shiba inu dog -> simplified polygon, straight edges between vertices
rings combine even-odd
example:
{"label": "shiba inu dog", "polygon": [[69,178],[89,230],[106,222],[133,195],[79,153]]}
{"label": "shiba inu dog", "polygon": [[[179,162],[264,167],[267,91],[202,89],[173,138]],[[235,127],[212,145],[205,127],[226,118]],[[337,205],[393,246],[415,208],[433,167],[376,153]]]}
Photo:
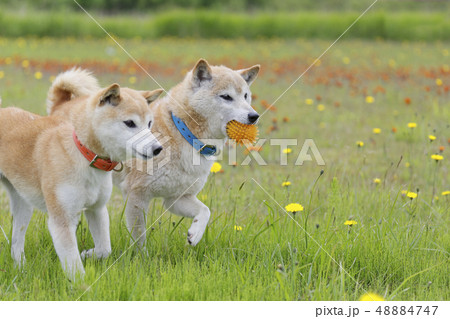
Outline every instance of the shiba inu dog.
{"label": "shiba inu dog", "polygon": [[[158,157],[153,159],[152,175],[138,168],[144,166],[138,160],[126,161],[124,171],[113,174],[114,183],[119,185],[127,202],[125,213],[128,228],[135,240],[142,246],[145,242],[146,221],[145,214],[152,198],[162,197],[166,208],[176,215],[194,218],[187,234],[188,243],[194,246],[201,240],[210,217],[210,209],[196,197],[206,183],[213,161],[208,157],[221,149],[227,137],[226,130],[227,123],[233,120],[247,124],[255,123],[259,116],[251,106],[251,97],[250,86],[259,72],[259,65],[236,71],[223,66],[211,66],[201,58],[180,84],[170,90],[166,96],[152,105],[155,118],[155,124],[151,131],[161,134],[168,141],[163,143],[164,149]],[[211,145],[201,142],[214,138],[215,143]]]}
{"label": "shiba inu dog", "polygon": [[[139,149],[134,150],[135,155],[143,159],[148,159],[161,152],[162,147],[150,132],[150,128],[153,118],[149,105],[161,94],[162,90],[148,91],[137,91],[120,87],[117,83],[101,90],[96,87],[96,80],[85,71],[79,70],[71,70],[57,77],[49,92],[49,112],[56,115],[44,117],[13,107],[0,109],[0,181],[6,189],[9,196],[13,218],[11,252],[13,258],[18,265],[24,263],[24,247],[25,235],[34,207],[48,212],[48,226],[57,254],[66,273],[73,279],[84,271],[81,257],[107,257],[111,251],[109,231],[109,219],[106,203],[109,199],[112,188],[111,172],[119,162],[127,158],[127,141],[140,132],[148,132],[145,144],[141,143]],[[95,245],[93,249],[79,253],[76,238],[76,229],[82,209],[84,210]],[[70,121],[56,114],[59,106],[70,99],[66,106],[71,108]],[[77,98],[71,98],[79,94],[83,95]],[[77,79],[76,87],[72,79]]]}
{"label": "shiba inu dog", "polygon": [[[201,240],[210,216],[210,209],[197,198],[207,179],[213,162],[209,157],[222,148],[227,137],[226,130],[227,123],[233,120],[247,124],[255,123],[259,116],[251,106],[251,93],[249,87],[258,75],[260,66],[256,65],[247,69],[233,70],[223,66],[211,66],[202,58],[185,77],[183,81],[170,90],[166,96],[151,105],[155,122],[151,131],[164,137],[164,149],[159,156],[152,159],[151,175],[148,166],[138,158],[124,162],[124,171],[113,173],[114,183],[120,187],[127,202],[125,211],[128,228],[134,239],[141,246],[145,244],[146,214],[151,198],[162,197],[166,206],[171,212],[181,216],[194,218],[187,235],[188,242],[194,246]],[[208,145],[201,141],[214,138],[215,145]],[[58,111],[70,113],[70,108],[65,106]]]}

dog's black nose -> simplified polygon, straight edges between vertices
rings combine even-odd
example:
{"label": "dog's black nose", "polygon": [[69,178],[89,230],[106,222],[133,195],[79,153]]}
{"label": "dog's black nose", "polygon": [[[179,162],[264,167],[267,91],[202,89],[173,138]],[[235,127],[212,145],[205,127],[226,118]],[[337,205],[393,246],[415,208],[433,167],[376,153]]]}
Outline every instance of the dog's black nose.
{"label": "dog's black nose", "polygon": [[248,119],[251,124],[255,123],[258,119],[259,118],[259,114],[255,112],[252,112],[248,114]]}
{"label": "dog's black nose", "polygon": [[154,150],[153,151],[153,156],[158,156],[156,155],[160,154],[163,149],[161,146],[159,147]]}

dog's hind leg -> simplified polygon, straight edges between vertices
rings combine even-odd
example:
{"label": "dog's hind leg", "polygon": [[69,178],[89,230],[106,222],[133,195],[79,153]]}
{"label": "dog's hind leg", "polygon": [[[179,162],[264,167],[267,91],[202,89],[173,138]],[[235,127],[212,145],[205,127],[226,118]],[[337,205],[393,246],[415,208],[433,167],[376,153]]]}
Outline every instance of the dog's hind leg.
{"label": "dog's hind leg", "polygon": [[24,250],[25,236],[27,229],[33,213],[33,209],[17,191],[9,181],[5,177],[1,177],[1,182],[5,187],[9,196],[10,202],[11,211],[13,220],[12,230],[11,249],[11,255],[16,265],[20,267],[24,265],[25,259]]}
{"label": "dog's hind leg", "polygon": [[88,221],[90,231],[93,238],[95,247],[81,253],[81,257],[83,260],[92,256],[99,258],[105,258],[109,256],[111,252],[111,248],[109,228],[109,217],[106,205],[98,209],[88,209],[85,211],[85,215]]}
{"label": "dog's hind leg", "polygon": [[145,243],[146,235],[146,212],[148,208],[149,203],[149,199],[143,194],[137,192],[129,191],[127,198],[127,202],[125,210],[126,219],[128,231],[131,233],[133,240],[137,243],[138,247],[143,247]]}
{"label": "dog's hind leg", "polygon": [[205,205],[194,195],[186,195],[180,198],[174,198],[166,199],[164,203],[166,208],[175,214],[182,216],[189,217],[193,218],[193,222],[191,226],[188,231],[187,241],[193,246],[197,245],[201,239],[203,235],[210,217],[210,212],[209,208]]}

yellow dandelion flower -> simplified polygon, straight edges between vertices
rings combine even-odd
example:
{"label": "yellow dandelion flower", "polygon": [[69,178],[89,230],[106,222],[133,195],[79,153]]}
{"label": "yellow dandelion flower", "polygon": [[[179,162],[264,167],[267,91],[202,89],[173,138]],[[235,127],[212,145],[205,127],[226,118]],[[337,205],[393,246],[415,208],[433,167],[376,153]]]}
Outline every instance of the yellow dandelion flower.
{"label": "yellow dandelion flower", "polygon": [[30,64],[28,60],[23,60],[21,64],[23,68],[28,68]]}
{"label": "yellow dandelion flower", "polygon": [[222,169],[222,165],[219,164],[221,163],[214,162],[214,163],[211,167],[211,173],[219,173]]}
{"label": "yellow dandelion flower", "polygon": [[213,162],[212,168],[211,166],[210,172],[215,173],[217,173],[221,171],[222,167],[220,163],[216,162],[214,164]]}
{"label": "yellow dandelion flower", "polygon": [[443,196],[445,196],[450,195],[450,190],[446,190],[448,191],[444,191],[440,194]]}
{"label": "yellow dandelion flower", "polygon": [[381,129],[379,128],[374,128],[373,131],[374,134],[380,134],[381,133]]}
{"label": "yellow dandelion flower", "polygon": [[130,84],[135,84],[137,80],[138,79],[134,76],[130,76],[128,80]]}
{"label": "yellow dandelion flower", "polygon": [[303,209],[305,208],[301,205],[297,203],[291,203],[286,206],[285,207],[285,208],[287,212],[288,212],[294,213],[305,210]]}
{"label": "yellow dandelion flower", "polygon": [[364,146],[364,142],[361,141],[357,141],[356,144],[359,148],[360,146],[360,148]]}
{"label": "yellow dandelion flower", "polygon": [[431,159],[436,160],[436,162],[437,162],[444,159],[445,158],[441,155],[437,154],[433,154],[432,156],[431,154]]}
{"label": "yellow dandelion flower", "polygon": [[375,184],[380,184],[381,183],[381,179],[379,178],[374,178],[373,181]]}
{"label": "yellow dandelion flower", "polygon": [[12,58],[11,57],[7,57],[6,59],[5,57],[5,64],[7,65],[12,64]]}
{"label": "yellow dandelion flower", "polygon": [[318,104],[317,109],[319,111],[324,111],[325,110],[325,106],[322,104]]}
{"label": "yellow dandelion flower", "polygon": [[243,227],[242,229],[242,226],[235,225],[234,228],[235,231],[242,231]]}
{"label": "yellow dandelion flower", "polygon": [[286,181],[282,183],[281,186],[283,187],[287,187],[291,185],[291,182],[290,181]]}
{"label": "yellow dandelion flower", "polygon": [[343,57],[342,60],[343,63],[347,65],[350,64],[350,58],[346,57]]}
{"label": "yellow dandelion flower", "polygon": [[438,77],[435,81],[435,82],[437,86],[441,86],[443,83],[443,81],[439,78]]}
{"label": "yellow dandelion flower", "polygon": [[417,123],[411,122],[410,123],[409,122],[407,126],[409,127],[407,128],[416,128],[417,127]]}
{"label": "yellow dandelion flower", "polygon": [[305,99],[305,103],[308,105],[312,105],[314,102],[314,100],[309,98],[307,99]]}
{"label": "yellow dandelion flower", "polygon": [[366,103],[370,104],[374,102],[374,97],[370,96],[366,96],[365,100],[366,102]]}
{"label": "yellow dandelion flower", "polygon": [[292,152],[292,149],[290,148],[285,148],[287,149],[283,149],[283,153],[286,154],[288,154]]}
{"label": "yellow dandelion flower", "polygon": [[410,192],[408,191],[406,195],[407,197],[411,199],[415,199],[418,195],[418,194],[414,192]]}
{"label": "yellow dandelion flower", "polygon": [[42,79],[43,76],[41,72],[37,71],[36,73],[35,71],[34,77],[38,80]]}
{"label": "yellow dandelion flower", "polygon": [[375,293],[370,292],[365,294],[360,297],[359,301],[385,301],[385,299],[381,296]]}
{"label": "yellow dandelion flower", "polygon": [[406,162],[405,165],[405,167],[409,168],[411,165],[409,162]]}
{"label": "yellow dandelion flower", "polygon": [[432,135],[428,135],[429,140],[432,141],[436,140],[436,136]]}
{"label": "yellow dandelion flower", "polygon": [[348,220],[346,221],[345,221],[344,225],[351,226],[358,224],[357,221],[352,220]]}
{"label": "yellow dandelion flower", "polygon": [[4,74],[5,75],[4,71],[0,71],[0,79],[4,78]]}

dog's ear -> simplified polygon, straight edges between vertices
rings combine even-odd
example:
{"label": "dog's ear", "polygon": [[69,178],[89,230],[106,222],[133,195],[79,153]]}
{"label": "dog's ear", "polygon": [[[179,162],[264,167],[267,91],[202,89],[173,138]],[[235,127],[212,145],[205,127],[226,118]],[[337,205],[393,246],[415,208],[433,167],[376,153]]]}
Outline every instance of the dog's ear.
{"label": "dog's ear", "polygon": [[192,72],[193,80],[196,84],[200,85],[204,81],[208,81],[212,79],[212,74],[211,76],[212,71],[207,61],[203,59],[200,59],[196,64]]}
{"label": "dog's ear", "polygon": [[101,95],[99,105],[102,106],[106,104],[111,104],[112,106],[116,106],[119,104],[121,99],[120,94],[120,87],[118,84],[114,83],[104,90],[102,94]]}
{"label": "dog's ear", "polygon": [[256,65],[246,69],[237,70],[238,73],[242,76],[249,86],[252,84],[252,83],[256,78],[260,70],[260,65]]}
{"label": "dog's ear", "polygon": [[156,100],[164,91],[163,89],[155,89],[157,90],[149,91],[143,91],[141,92],[143,96],[147,101],[148,105],[149,104]]}

